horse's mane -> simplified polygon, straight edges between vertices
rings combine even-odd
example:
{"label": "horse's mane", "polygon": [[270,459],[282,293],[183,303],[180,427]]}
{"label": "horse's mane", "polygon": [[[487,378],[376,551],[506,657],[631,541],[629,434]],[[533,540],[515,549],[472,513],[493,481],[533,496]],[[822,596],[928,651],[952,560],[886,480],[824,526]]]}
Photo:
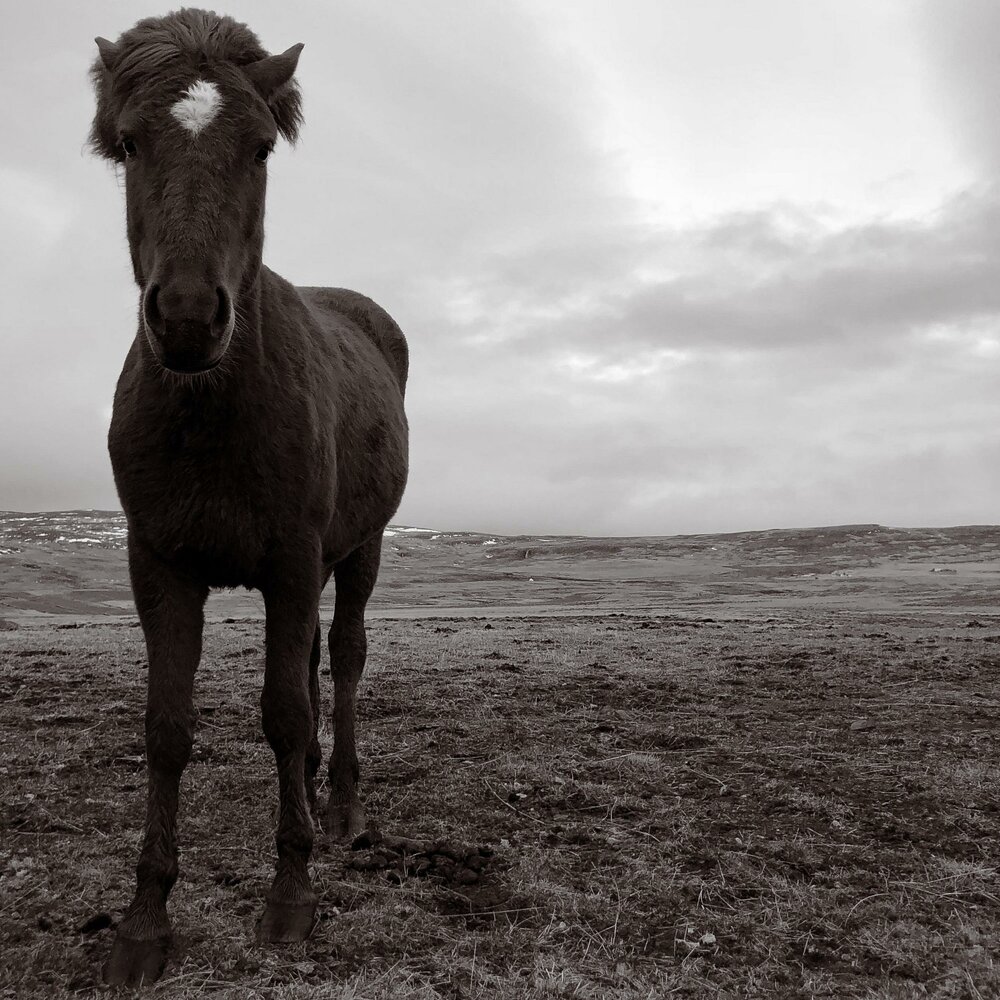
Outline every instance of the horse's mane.
{"label": "horse's mane", "polygon": [[[116,43],[119,54],[115,62],[113,73],[108,71],[100,57],[95,60],[90,71],[98,105],[90,136],[91,145],[97,154],[120,160],[115,122],[123,99],[144,77],[177,64],[199,68],[209,63],[228,62],[241,67],[269,56],[254,32],[246,25],[227,16],[196,8],[184,8],[161,17],[143,19],[120,36]],[[281,134],[290,142],[295,142],[302,120],[300,91],[292,79],[267,100]]]}

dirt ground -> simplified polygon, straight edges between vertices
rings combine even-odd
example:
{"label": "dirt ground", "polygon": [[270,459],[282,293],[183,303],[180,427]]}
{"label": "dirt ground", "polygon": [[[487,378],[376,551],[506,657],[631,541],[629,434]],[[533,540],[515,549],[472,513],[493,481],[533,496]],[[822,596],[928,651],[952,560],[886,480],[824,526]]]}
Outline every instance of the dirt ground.
{"label": "dirt ground", "polygon": [[[170,900],[176,943],[164,977],[148,996],[242,998],[690,997],[1000,998],[1000,796],[1000,619],[984,599],[937,611],[811,607],[748,610],[733,601],[675,614],[374,619],[359,712],[364,793],[384,838],[354,850],[321,842],[312,868],[322,916],[309,942],[283,948],[254,946],[254,926],[273,869],[274,761],[261,733],[262,623],[253,617],[210,624],[197,693],[200,719],[195,756],[182,784],[180,878]],[[99,989],[100,967],[131,889],[144,801],[144,651],[139,628],[123,616],[98,622],[17,619],[0,635],[0,998],[86,996]]]}

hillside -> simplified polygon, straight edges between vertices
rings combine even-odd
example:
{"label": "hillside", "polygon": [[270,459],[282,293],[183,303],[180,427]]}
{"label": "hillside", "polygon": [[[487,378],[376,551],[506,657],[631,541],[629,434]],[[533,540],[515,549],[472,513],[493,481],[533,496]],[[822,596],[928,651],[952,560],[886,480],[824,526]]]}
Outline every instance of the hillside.
{"label": "hillside", "polygon": [[[433,613],[443,614],[562,613],[625,611],[655,613],[778,608],[817,604],[831,610],[982,609],[985,614],[995,606],[1000,573],[1000,528],[994,526],[906,529],[867,525],[656,537],[507,536],[393,525],[384,534],[382,575],[371,605],[373,614],[396,616]],[[10,620],[54,616],[88,619],[132,614],[126,567],[124,516],[118,512],[72,511],[49,513],[0,513],[0,616]],[[263,607],[257,594],[233,590],[212,596],[209,617],[260,617]]]}

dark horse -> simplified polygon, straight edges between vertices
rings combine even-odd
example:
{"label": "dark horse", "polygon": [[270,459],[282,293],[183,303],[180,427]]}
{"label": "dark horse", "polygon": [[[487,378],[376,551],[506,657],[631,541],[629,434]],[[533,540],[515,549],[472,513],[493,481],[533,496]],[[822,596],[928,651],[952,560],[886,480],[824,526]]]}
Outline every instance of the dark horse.
{"label": "dark horse", "polygon": [[209,12],[189,9],[139,23],[113,43],[101,38],[92,72],[98,104],[90,138],[95,151],[124,168],[129,248],[140,295],[138,329],[117,385],[109,442],[115,481],[128,523],[130,577],[149,656],[148,696],[145,721],[148,777],[147,815],[134,898],[121,923],[103,975],[107,983],[135,985],[162,973],[171,933],[165,902],[177,876],[176,816],[179,780],[191,753],[194,729],[193,682],[201,651],[204,603],[211,587],[259,588],[266,610],[265,670],[261,701],[263,729],[276,758],[280,793],[276,873],[257,932],[262,941],[302,941],[312,929],[317,901],[307,869],[314,838],[315,777],[319,764],[320,593],[333,574],[337,593],[329,646],[335,688],[326,831],[345,838],[365,828],[354,733],[355,694],[366,656],[364,612],[378,572],[382,530],[399,505],[407,475],[407,426],[403,405],[408,353],[402,332],[383,310],[359,293],[335,288],[297,288],[261,264],[267,159],[279,134],[294,142],[301,121],[299,89],[292,79],[302,45],[271,57],[247,26]]}

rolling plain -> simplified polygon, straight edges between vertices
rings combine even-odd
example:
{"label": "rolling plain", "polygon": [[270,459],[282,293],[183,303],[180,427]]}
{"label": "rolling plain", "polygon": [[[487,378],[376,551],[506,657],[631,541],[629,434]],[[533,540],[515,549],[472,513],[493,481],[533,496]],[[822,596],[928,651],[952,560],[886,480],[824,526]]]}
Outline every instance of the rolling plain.
{"label": "rolling plain", "polygon": [[[199,725],[195,754],[181,787],[181,875],[170,901],[176,943],[164,977],[148,996],[243,998],[689,997],[1000,998],[1000,528],[899,529],[857,526],[654,538],[512,537],[396,526],[385,533],[381,578],[369,611],[369,658],[359,701],[359,752],[372,829],[353,846],[317,840],[313,869],[321,916],[309,942],[284,948],[257,948],[253,930],[272,871],[275,768],[259,722],[264,606],[253,592],[223,592],[210,597],[197,698]],[[131,888],[144,808],[144,648],[130,600],[120,513],[0,514],[0,998],[84,996],[100,991],[100,966]],[[325,757],[333,741],[327,726],[320,731]]]}

